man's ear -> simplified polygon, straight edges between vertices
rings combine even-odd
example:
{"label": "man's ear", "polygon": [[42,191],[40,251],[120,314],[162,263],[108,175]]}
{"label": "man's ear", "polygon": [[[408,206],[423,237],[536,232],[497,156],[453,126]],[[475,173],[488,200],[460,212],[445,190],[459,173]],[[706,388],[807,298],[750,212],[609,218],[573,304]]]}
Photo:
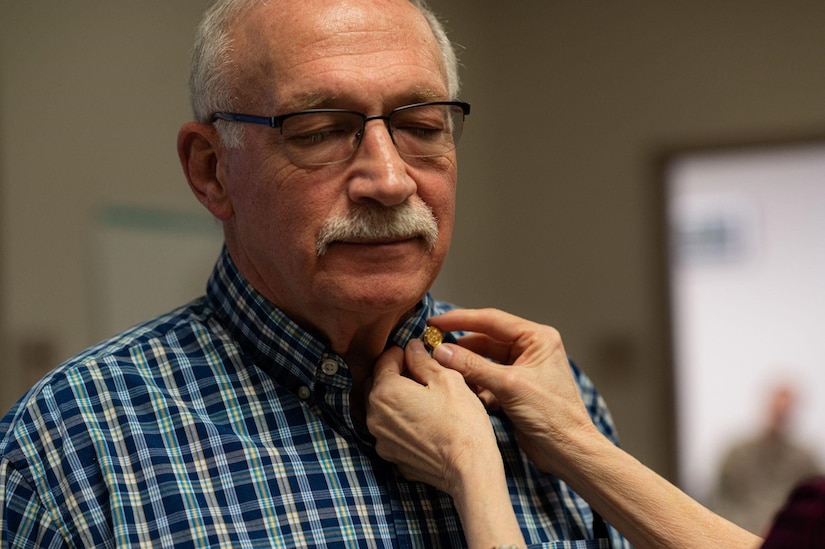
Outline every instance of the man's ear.
{"label": "man's ear", "polygon": [[218,156],[220,148],[219,138],[213,126],[194,122],[188,122],[181,127],[178,135],[177,146],[179,158],[185,175],[192,191],[201,203],[211,212],[213,216],[221,221],[225,221],[232,217],[233,211],[227,188],[218,173]]}

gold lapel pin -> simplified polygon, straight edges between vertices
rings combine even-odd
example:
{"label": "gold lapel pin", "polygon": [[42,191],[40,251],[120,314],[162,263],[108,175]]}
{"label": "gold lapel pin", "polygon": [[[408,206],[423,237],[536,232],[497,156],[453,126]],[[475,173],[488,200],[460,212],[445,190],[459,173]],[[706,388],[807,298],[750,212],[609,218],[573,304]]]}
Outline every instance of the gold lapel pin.
{"label": "gold lapel pin", "polygon": [[427,326],[423,334],[422,338],[425,345],[431,353],[438,346],[443,342],[443,335],[441,331],[437,328],[433,326]]}

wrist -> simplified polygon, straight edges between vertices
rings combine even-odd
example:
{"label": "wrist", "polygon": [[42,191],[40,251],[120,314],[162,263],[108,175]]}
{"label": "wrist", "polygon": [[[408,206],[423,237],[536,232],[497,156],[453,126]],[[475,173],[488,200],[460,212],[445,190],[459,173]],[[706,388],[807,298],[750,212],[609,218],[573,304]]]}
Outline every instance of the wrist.
{"label": "wrist", "polygon": [[581,464],[583,456],[591,455],[599,452],[604,444],[614,446],[612,442],[603,435],[588,417],[586,421],[575,424],[569,423],[570,427],[563,431],[548,432],[520,441],[522,447],[539,470],[559,477],[563,479],[568,475],[577,473],[576,467]]}
{"label": "wrist", "polygon": [[454,474],[450,492],[457,504],[466,502],[468,503],[493,497],[500,497],[508,494],[503,462],[497,446],[493,452],[489,451],[466,452],[461,463],[454,463]]}

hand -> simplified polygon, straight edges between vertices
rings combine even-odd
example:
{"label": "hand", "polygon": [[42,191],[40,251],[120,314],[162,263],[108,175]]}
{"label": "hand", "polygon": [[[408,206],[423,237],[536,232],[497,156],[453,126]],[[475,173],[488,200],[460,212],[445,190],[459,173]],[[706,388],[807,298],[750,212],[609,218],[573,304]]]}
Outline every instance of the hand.
{"label": "hand", "polygon": [[377,360],[367,398],[367,426],[377,440],[376,449],[381,457],[397,464],[406,479],[425,482],[456,497],[464,481],[462,476],[477,462],[502,463],[488,415],[482,404],[458,373],[442,367],[428,355],[422,343],[413,339],[404,351],[397,347],[389,349]]}
{"label": "hand", "polygon": [[502,461],[489,417],[481,402],[457,372],[442,367],[428,355],[421,341],[411,340],[404,351],[397,347],[389,349],[379,357],[371,380],[367,381],[367,426],[376,439],[376,449],[381,457],[397,464],[406,479],[427,483],[451,495],[462,522],[469,548],[482,548],[515,543],[523,546],[524,542],[510,499]]}
{"label": "hand", "polygon": [[459,345],[441,344],[434,351],[434,356],[439,363],[462,374],[468,383],[491,393],[514,424],[521,446],[537,467],[564,480],[613,526],[618,528],[634,547],[656,549],[682,547],[686,548],[727,547],[740,549],[760,547],[761,540],[708,510],[604,437],[594,425],[583,403],[559,335],[556,330],[499,311],[488,310],[454,310],[428,321],[443,331],[468,331],[473,333],[459,340]]}
{"label": "hand", "polygon": [[491,309],[477,310],[458,309],[430,319],[430,323],[443,331],[468,331],[473,333],[460,339],[458,345],[442,344],[436,348],[433,355],[439,363],[462,374],[468,384],[480,387],[479,395],[490,403],[489,393],[508,416],[516,428],[520,445],[531,460],[544,472],[558,473],[571,437],[582,435],[596,436],[597,431],[587,412],[572,374],[568,359],[559,333],[551,327],[540,325],[500,311]]}

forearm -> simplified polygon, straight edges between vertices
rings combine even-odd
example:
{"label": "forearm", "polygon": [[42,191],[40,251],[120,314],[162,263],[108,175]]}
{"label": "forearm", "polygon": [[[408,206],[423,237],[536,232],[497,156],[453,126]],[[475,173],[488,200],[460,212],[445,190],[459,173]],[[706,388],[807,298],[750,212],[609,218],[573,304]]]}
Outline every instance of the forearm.
{"label": "forearm", "polygon": [[562,451],[565,455],[560,470],[555,472],[562,478],[600,514],[615,527],[638,549],[704,549],[708,547],[723,547],[731,549],[754,549],[761,545],[760,539],[707,509],[594,430],[571,438]]}
{"label": "forearm", "polygon": [[522,547],[525,543],[512,506],[500,457],[496,455],[493,459],[484,459],[480,456],[473,456],[468,466],[463,469],[458,485],[454,491],[454,499],[463,527],[469,548],[487,549],[501,545],[515,544]]}

